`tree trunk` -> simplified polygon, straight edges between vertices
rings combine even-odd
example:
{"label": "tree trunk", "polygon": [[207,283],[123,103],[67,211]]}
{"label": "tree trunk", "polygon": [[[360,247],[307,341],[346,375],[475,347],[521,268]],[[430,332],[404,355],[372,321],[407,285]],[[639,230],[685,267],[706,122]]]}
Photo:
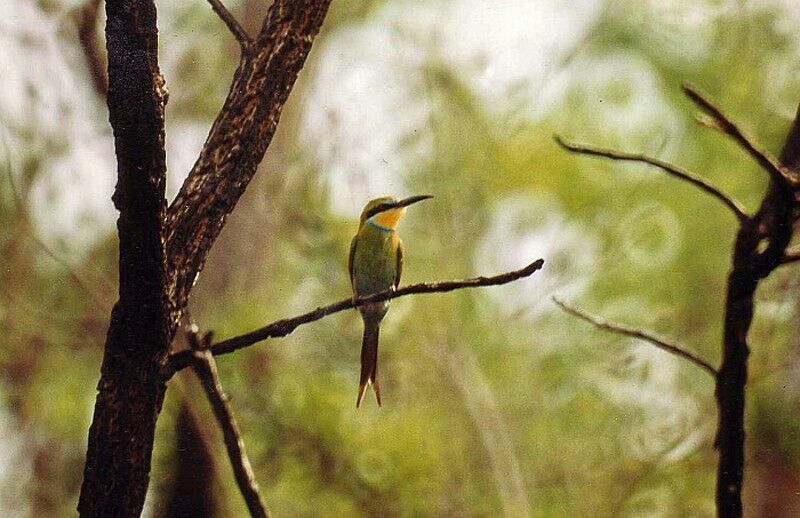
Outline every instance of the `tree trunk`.
{"label": "tree trunk", "polygon": [[118,180],[113,200],[119,212],[119,299],[112,312],[92,424],[90,428],[83,484],[78,509],[82,516],[139,516],[148,485],[155,426],[166,391],[164,369],[180,316],[188,303],[189,293],[213,244],[260,163],[278,125],[281,112],[327,13],[330,0],[275,0],[268,9],[259,35],[251,41],[225,9],[223,19],[242,44],[242,59],[234,77],[229,95],[211,130],[201,155],[168,212],[165,197],[164,107],[167,94],[158,66],[156,12],[154,0],[106,0],[106,33],[108,57],[108,107],[115,140]]}
{"label": "tree trunk", "polygon": [[164,87],[157,60],[156,8],[152,0],[110,0],[106,3],[108,64],[108,104],[118,164],[118,180],[113,200],[120,213],[117,224],[119,237],[119,298],[112,312],[93,419],[90,430],[83,484],[78,509],[82,516],[138,516],[141,512],[148,484],[155,425],[166,391],[160,372],[168,354],[172,332],[166,292],[166,266],[163,225],[165,212]]}

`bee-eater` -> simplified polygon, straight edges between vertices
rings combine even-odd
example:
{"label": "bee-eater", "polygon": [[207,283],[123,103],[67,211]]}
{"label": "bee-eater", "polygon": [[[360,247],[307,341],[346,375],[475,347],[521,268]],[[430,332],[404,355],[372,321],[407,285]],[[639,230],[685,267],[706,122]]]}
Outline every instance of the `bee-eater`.
{"label": "bee-eater", "polygon": [[[429,195],[421,195],[398,200],[392,197],[381,197],[368,202],[361,213],[358,231],[351,243],[348,266],[354,298],[395,288],[399,285],[403,264],[403,244],[396,230],[396,226],[409,205],[433,197]],[[364,323],[364,332],[361,353],[361,369],[359,390],[356,405],[357,409],[363,400],[367,386],[371,384],[375,393],[378,405],[381,406],[380,388],[377,377],[377,363],[379,332],[380,323],[388,309],[388,300],[359,306]]]}

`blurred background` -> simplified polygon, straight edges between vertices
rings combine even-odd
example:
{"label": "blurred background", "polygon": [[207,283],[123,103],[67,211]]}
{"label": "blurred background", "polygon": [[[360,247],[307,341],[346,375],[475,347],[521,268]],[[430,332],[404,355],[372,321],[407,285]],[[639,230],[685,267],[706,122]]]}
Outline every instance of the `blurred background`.
{"label": "blurred background", "polygon": [[[399,227],[406,244],[405,283],[493,274],[546,258],[545,270],[507,287],[396,299],[383,325],[380,358],[385,407],[354,409],[362,324],[356,312],[339,313],[292,334],[219,359],[219,367],[267,504],[276,516],[712,516],[716,458],[712,445],[716,418],[712,379],[702,370],[642,343],[599,332],[562,312],[549,300],[552,294],[618,321],[656,331],[718,365],[724,288],[736,221],[723,206],[689,186],[646,167],[571,156],[556,146],[551,135],[652,155],[687,167],[755,209],[768,177],[732,144],[694,121],[694,110],[679,92],[682,81],[699,86],[775,154],[800,100],[800,7],[793,0],[392,0],[335,0],[262,166],[217,243],[193,293],[191,312],[198,326],[225,338],[348,296],[346,254],[363,203],[377,195],[435,194],[435,200],[413,207]],[[7,517],[74,515],[106,328],[116,289],[116,214],[110,199],[115,180],[113,145],[104,99],[102,9],[98,1],[29,0],[0,3],[0,119],[2,134],[0,324],[0,514]],[[748,453],[745,499],[749,516],[800,515],[800,306],[795,266],[778,270],[759,289],[747,409]],[[238,57],[238,46],[206,2],[159,2],[160,60],[170,93],[167,109],[168,189],[172,197],[191,167],[225,95]],[[197,513],[231,518],[245,514],[209,405],[190,371],[172,380],[159,426],[146,516],[180,516],[188,502]],[[251,33],[257,32],[267,1],[226,2]]]}

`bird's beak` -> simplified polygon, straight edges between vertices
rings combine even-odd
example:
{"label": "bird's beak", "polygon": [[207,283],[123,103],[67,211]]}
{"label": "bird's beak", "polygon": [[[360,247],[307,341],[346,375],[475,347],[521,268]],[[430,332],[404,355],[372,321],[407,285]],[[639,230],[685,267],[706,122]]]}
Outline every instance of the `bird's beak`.
{"label": "bird's beak", "polygon": [[401,208],[406,207],[418,202],[429,199],[434,197],[431,195],[416,195],[400,200],[396,203],[394,208]]}

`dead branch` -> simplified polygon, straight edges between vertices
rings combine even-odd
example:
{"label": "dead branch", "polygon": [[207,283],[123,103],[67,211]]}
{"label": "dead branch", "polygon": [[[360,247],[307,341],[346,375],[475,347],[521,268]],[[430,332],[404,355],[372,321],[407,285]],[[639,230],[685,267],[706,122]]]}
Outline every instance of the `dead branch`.
{"label": "dead branch", "polygon": [[606,331],[642,340],[651,344],[662,350],[681,358],[689,361],[715,377],[718,371],[709,363],[680,345],[665,340],[643,330],[612,322],[600,317],[591,314],[575,306],[569,304],[555,297],[551,297],[555,304],[568,313],[590,323],[597,328]]}
{"label": "dead branch", "polygon": [[730,137],[759,163],[770,175],[776,183],[790,189],[792,182],[791,177],[784,167],[768,153],[760,148],[751,137],[744,132],[708,98],[697,89],[685,83],[682,87],[687,97],[692,101],[712,119],[713,123],[703,122],[708,126],[716,129]]}
{"label": "dead branch", "polygon": [[639,162],[654,166],[661,169],[670,175],[676,177],[693,185],[720,201],[730,209],[741,223],[749,218],[745,211],[739,203],[709,182],[673,164],[642,154],[630,153],[573,143],[556,134],[554,138],[559,145],[571,152],[623,161]]}
{"label": "dead branch", "polygon": [[237,484],[249,510],[252,517],[259,518],[265,518],[269,515],[261,497],[258,484],[245,450],[243,439],[228,398],[224,391],[219,378],[215,360],[209,349],[211,335],[200,338],[195,334],[190,336],[190,341],[194,346],[191,365],[206,393],[215,415],[223,433],[224,442]]}
{"label": "dead branch", "polygon": [[165,95],[164,80],[159,71],[155,4],[153,0],[106,2],[109,88],[107,98],[117,160],[117,184],[112,199],[119,212],[117,224],[119,240],[119,299],[111,314],[93,417],[89,433],[84,475],[78,506],[80,516],[140,516],[148,484],[156,423],[166,389],[160,377],[161,367],[169,354],[171,339],[167,265],[163,242],[164,228],[166,169],[164,138],[164,115]]}
{"label": "dead branch", "polygon": [[[463,280],[445,281],[415,284],[394,290],[389,290],[354,299],[350,298],[319,308],[295,317],[279,320],[251,332],[219,342],[211,346],[210,350],[215,356],[230,353],[270,338],[286,337],[298,327],[321,319],[329,315],[366,304],[392,299],[406,295],[445,292],[461,289],[503,285],[527,277],[540,269],[544,263],[543,259],[539,259],[521,269],[489,277],[480,277]],[[190,365],[194,360],[197,351],[187,350],[172,354],[164,370],[164,378],[169,379],[178,371]]]}
{"label": "dead branch", "polygon": [[196,163],[169,209],[164,198],[165,172],[164,113],[167,91],[158,64],[158,33],[154,0],[106,1],[106,26],[109,88],[107,98],[118,166],[117,185],[113,200],[119,210],[120,274],[119,301],[112,312],[92,425],[90,429],[83,483],[78,509],[81,516],[139,516],[148,486],[155,427],[165,394],[163,372],[172,342],[192,287],[224,223],[256,171],[275,132],[283,108],[327,12],[330,0],[275,0],[270,4],[259,35],[242,54],[227,98],[213,126]]}

